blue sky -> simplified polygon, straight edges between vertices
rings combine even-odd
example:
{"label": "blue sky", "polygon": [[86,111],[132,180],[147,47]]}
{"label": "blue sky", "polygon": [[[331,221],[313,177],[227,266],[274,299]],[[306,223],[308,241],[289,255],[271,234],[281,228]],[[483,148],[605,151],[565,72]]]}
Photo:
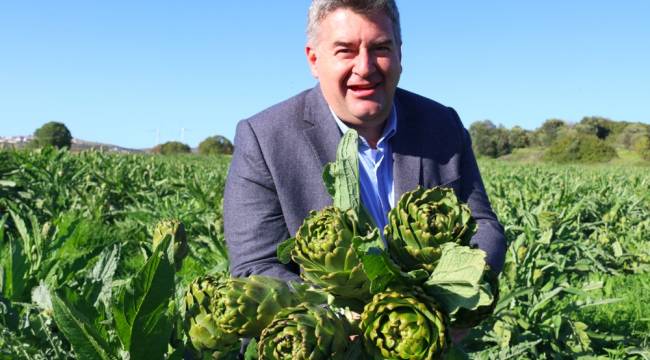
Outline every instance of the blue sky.
{"label": "blue sky", "polygon": [[[47,121],[64,121],[75,137],[136,148],[154,146],[157,130],[161,141],[181,139],[181,128],[185,128],[184,141],[195,147],[206,136],[220,134],[233,139],[236,122],[316,84],[308,69],[304,53],[307,0],[252,1],[75,1],[1,0],[0,5],[0,136],[27,135]],[[595,0],[529,2],[515,1],[464,1],[398,0],[402,17],[404,70],[399,86],[456,108],[467,127],[475,120],[489,119],[508,127],[519,125],[532,130],[550,117],[576,122],[584,116],[598,115],[618,120],[650,122],[650,2],[646,0],[623,0],[619,2]]]}

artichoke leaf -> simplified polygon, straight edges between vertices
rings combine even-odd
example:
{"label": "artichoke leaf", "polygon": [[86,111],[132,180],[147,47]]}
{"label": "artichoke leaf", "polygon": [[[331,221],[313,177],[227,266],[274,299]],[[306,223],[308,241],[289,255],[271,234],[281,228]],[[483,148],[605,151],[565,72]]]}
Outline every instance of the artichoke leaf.
{"label": "artichoke leaf", "polygon": [[403,272],[390,258],[387,252],[377,248],[370,248],[365,255],[362,256],[361,260],[363,264],[365,272],[370,281],[370,292],[374,294],[384,291],[390,286],[394,284],[405,286],[422,284],[427,278],[429,274],[424,270],[420,269],[408,272]]}
{"label": "artichoke leaf", "polygon": [[479,249],[474,249],[452,243],[446,243],[441,246],[442,254],[437,266],[423,286],[426,293],[434,298],[448,314],[453,314],[461,308],[473,310],[480,306],[488,304],[492,301],[493,296],[489,286],[481,286],[481,282],[486,271],[485,252]]}
{"label": "artichoke leaf", "polygon": [[290,238],[278,244],[277,251],[277,256],[278,260],[283,264],[288,264],[291,260],[291,254],[295,246],[296,242],[295,238]]}

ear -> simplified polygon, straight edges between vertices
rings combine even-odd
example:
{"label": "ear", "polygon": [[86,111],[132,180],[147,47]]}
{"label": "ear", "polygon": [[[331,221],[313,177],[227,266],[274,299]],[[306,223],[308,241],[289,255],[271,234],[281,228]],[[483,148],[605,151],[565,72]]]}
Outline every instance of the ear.
{"label": "ear", "polygon": [[310,68],[312,75],[316,78],[318,78],[317,62],[317,58],[316,49],[310,45],[308,44],[305,48],[306,55]]}

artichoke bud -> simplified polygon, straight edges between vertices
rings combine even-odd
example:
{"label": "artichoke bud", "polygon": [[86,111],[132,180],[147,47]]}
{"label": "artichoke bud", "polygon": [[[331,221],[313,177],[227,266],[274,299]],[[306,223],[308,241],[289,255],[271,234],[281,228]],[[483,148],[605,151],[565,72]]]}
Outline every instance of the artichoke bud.
{"label": "artichoke bud", "polygon": [[448,319],[431,298],[427,297],[418,291],[400,290],[402,291],[390,291],[376,294],[370,303],[366,305],[362,314],[360,327],[364,345],[367,352],[376,358],[393,359],[438,359],[449,346]]}
{"label": "artichoke bud", "polygon": [[333,359],[338,360],[349,359],[348,352],[352,343],[348,340],[352,332],[352,328],[345,318],[328,308],[307,303],[303,303],[297,306],[285,309],[278,313],[271,324],[263,330],[258,345],[258,352],[261,359],[290,359],[294,360],[319,359]]}
{"label": "artichoke bud", "polygon": [[264,276],[253,275],[248,278],[232,278],[228,280],[223,293],[223,312],[218,314],[218,323],[223,331],[236,337],[259,337],[262,331],[273,319],[280,310],[297,304],[297,298],[291,291],[289,287],[284,281]]}
{"label": "artichoke bud", "polygon": [[388,246],[389,253],[395,262],[406,271],[424,269],[431,273],[435,268],[441,253],[439,248],[443,243],[454,242],[464,246],[468,245],[477,228],[477,224],[471,215],[471,211],[468,205],[460,202],[452,189],[439,187],[428,189],[419,187],[415,190],[405,193],[388,215],[388,223],[384,231]]}
{"label": "artichoke bud", "polygon": [[517,249],[517,258],[519,262],[519,263],[523,262],[528,251],[528,249],[524,244]]}
{"label": "artichoke bud", "polygon": [[206,276],[195,279],[190,285],[189,289],[186,293],[183,300],[183,312],[185,329],[192,345],[195,350],[200,353],[209,352],[213,354],[223,352],[229,352],[239,347],[239,338],[225,333],[220,328],[215,315],[220,312],[218,308],[219,301],[225,288],[225,282],[222,277],[214,276]]}
{"label": "artichoke bud", "polygon": [[327,207],[319,211],[312,211],[298,230],[295,237],[295,245],[291,254],[292,258],[302,269],[301,275],[304,279],[342,299],[353,299],[363,301],[370,300],[369,286],[370,282],[365,274],[361,261],[357,255],[355,249],[354,241],[369,241],[374,240],[366,237],[371,230],[360,225],[356,213],[352,210],[343,211],[335,207]]}
{"label": "artichoke bud", "polygon": [[188,255],[189,251],[185,229],[183,223],[177,220],[163,220],[157,224],[153,232],[153,239],[152,244],[154,249],[164,240],[166,236],[172,236],[174,255],[174,261],[177,271],[181,267],[183,259]]}

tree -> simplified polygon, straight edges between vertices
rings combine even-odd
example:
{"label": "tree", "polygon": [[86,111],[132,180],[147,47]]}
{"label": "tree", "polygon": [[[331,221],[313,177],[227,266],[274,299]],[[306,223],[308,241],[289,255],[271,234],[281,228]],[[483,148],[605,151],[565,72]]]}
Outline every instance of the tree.
{"label": "tree", "polygon": [[627,149],[635,150],[635,145],[650,134],[650,126],[648,125],[638,123],[634,123],[626,126],[621,132],[618,139],[618,143]]}
{"label": "tree", "polygon": [[514,126],[510,131],[509,137],[509,141],[513,149],[514,148],[524,148],[530,146],[530,140],[529,135],[530,131],[524,129],[519,126]]}
{"label": "tree", "polygon": [[635,142],[633,146],[633,149],[645,160],[650,161],[650,133],[645,133],[644,135],[639,137]]}
{"label": "tree", "polygon": [[199,153],[203,155],[226,154],[232,154],[234,149],[233,144],[226,138],[220,135],[216,135],[207,138],[200,143],[198,149]]}
{"label": "tree", "polygon": [[604,141],[595,136],[573,131],[564,135],[555,141],[552,146],[548,148],[544,155],[545,160],[562,163],[575,162],[585,162],[589,163],[600,162],[606,162],[618,156],[616,150]]}
{"label": "tree", "polygon": [[71,148],[72,136],[65,124],[58,122],[48,122],[36,130],[34,133],[33,145],[36,147],[53,146],[59,148]]}
{"label": "tree", "polygon": [[577,130],[586,134],[595,136],[602,140],[606,139],[612,131],[609,125],[613,122],[609,119],[598,117],[583,117],[580,123],[576,126],[576,130]]}
{"label": "tree", "polygon": [[191,148],[186,144],[176,141],[171,141],[156,146],[153,150],[154,153],[158,153],[163,155],[184,154],[191,153]]}
{"label": "tree", "polygon": [[540,142],[542,146],[550,146],[558,137],[562,129],[566,127],[566,123],[562,120],[558,119],[547,119],[537,131]]}
{"label": "tree", "polygon": [[494,158],[508,154],[512,151],[512,147],[510,143],[509,134],[508,130],[501,126],[497,127],[489,120],[474,122],[470,127],[469,131],[472,138],[474,152],[481,156],[486,156]]}

